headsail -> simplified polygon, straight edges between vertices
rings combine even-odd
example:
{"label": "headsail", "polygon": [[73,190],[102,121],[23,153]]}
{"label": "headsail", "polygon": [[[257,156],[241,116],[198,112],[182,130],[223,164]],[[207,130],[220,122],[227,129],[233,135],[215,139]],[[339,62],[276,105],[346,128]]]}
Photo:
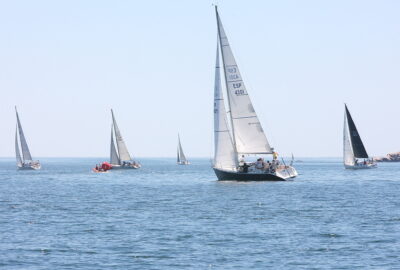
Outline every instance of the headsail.
{"label": "headsail", "polygon": [[21,157],[20,148],[19,150],[18,135],[17,133],[18,127],[16,127],[15,138],[15,147],[16,157],[17,165],[20,166],[23,164]]}
{"label": "headsail", "polygon": [[343,139],[343,160],[345,165],[353,166],[354,164],[354,156],[351,144],[349,131],[347,117],[346,112],[345,111],[344,120]]}
{"label": "headsail", "polygon": [[216,7],[216,13],[219,37],[222,55],[226,85],[228,96],[228,101],[230,109],[230,115],[232,122],[232,126],[233,142],[238,154],[271,154],[272,151],[258,118],[246,89],[231,49],[221,21]]}
{"label": "headsail", "polygon": [[114,134],[113,136],[114,131],[113,124],[111,127],[111,137],[110,154],[110,164],[115,165],[120,165],[120,161],[119,158],[114,142]]}
{"label": "headsail", "polygon": [[347,121],[349,132],[349,136],[352,148],[353,153],[355,158],[368,158],[368,155],[363,144],[356,127],[354,122],[347,107],[347,105],[345,105],[345,109],[346,113]]}
{"label": "headsail", "polygon": [[30,153],[29,148],[26,141],[22,128],[17,110],[15,107],[17,120],[18,130],[20,139],[22,154],[24,163],[26,161],[32,161],[32,157]]}
{"label": "headsail", "polygon": [[225,169],[233,169],[238,166],[238,162],[237,155],[235,152],[227,120],[223,94],[221,86],[220,72],[219,57],[219,49],[217,44],[215,75],[214,98],[214,148],[215,146],[214,154],[214,167]]}
{"label": "headsail", "polygon": [[115,120],[113,110],[111,110],[112,114],[113,123],[115,132],[116,140],[119,156],[120,163],[122,161],[130,161],[131,159],[131,158],[125,143],[122,137],[119,129]]}
{"label": "headsail", "polygon": [[187,160],[183,152],[183,151],[180,140],[179,133],[178,135],[178,156],[177,158],[178,162],[187,162]]}

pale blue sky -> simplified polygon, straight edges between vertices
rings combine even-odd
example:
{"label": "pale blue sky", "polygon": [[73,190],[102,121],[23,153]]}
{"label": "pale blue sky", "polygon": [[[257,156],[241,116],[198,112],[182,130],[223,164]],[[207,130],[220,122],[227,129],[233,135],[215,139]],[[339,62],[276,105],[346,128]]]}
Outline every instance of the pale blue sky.
{"label": "pale blue sky", "polygon": [[[39,1],[0,1],[0,118],[2,125],[0,136],[0,156],[14,156],[15,115],[13,108],[17,105],[32,154],[36,157],[67,156],[107,156],[109,152],[110,128],[110,108],[114,108],[118,123],[130,151],[135,156],[175,156],[177,135],[179,131],[187,157],[211,157],[213,148],[213,120],[212,115],[216,29],[215,16],[211,1],[200,0],[184,1]],[[347,103],[370,155],[378,155],[400,150],[400,128],[398,123],[400,90],[400,1],[339,0],[335,1],[305,0],[259,1],[219,0],[220,15],[255,108],[271,143],[280,153],[288,155],[292,152],[297,156],[342,156],[343,101]]]}

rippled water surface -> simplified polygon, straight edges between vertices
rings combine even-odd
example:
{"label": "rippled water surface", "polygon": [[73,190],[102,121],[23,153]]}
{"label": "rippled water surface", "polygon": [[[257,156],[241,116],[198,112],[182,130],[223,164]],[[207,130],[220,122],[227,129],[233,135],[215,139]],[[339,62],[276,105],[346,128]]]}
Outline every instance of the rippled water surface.
{"label": "rippled water surface", "polygon": [[89,168],[102,159],[42,159],[42,171],[16,171],[14,159],[0,159],[0,269],[248,269],[400,269],[400,164],[379,164],[379,168],[372,170],[346,171],[338,159],[305,159],[300,163],[295,164],[300,176],[293,181],[283,182],[255,182],[249,183],[217,182],[208,160],[196,159],[191,166],[177,166],[174,159],[142,159],[143,168],[139,170],[110,172],[105,174],[93,174]]}

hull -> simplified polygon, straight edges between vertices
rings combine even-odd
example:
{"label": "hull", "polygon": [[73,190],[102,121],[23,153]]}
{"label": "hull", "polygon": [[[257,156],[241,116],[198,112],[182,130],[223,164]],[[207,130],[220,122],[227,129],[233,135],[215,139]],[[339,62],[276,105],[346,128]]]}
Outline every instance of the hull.
{"label": "hull", "polygon": [[213,168],[218,180],[223,181],[285,181],[286,179],[270,173],[247,173],[228,171],[223,170],[215,168]]}
{"label": "hull", "polygon": [[94,168],[91,170],[95,173],[108,173],[109,171],[108,170],[106,171],[96,170],[98,169]]}
{"label": "hull", "polygon": [[35,164],[33,165],[26,164],[22,165],[17,165],[18,170],[40,170],[41,168],[41,164]]}
{"label": "hull", "polygon": [[186,162],[177,162],[178,165],[190,165],[190,162],[188,161],[184,161]]}
{"label": "hull", "polygon": [[112,165],[112,169],[115,170],[131,169],[137,169],[141,168],[141,165],[137,164],[138,165],[125,165],[127,166],[119,165]]}
{"label": "hull", "polygon": [[365,165],[361,164],[357,165],[346,165],[345,163],[345,169],[359,170],[360,169],[370,169],[377,168],[377,164],[375,163],[373,164],[369,164]]}

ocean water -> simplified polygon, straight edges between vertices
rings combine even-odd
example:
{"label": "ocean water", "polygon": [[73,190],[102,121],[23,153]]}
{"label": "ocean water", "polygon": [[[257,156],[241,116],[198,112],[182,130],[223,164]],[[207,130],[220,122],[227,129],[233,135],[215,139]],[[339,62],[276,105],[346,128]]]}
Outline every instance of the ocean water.
{"label": "ocean water", "polygon": [[380,163],[378,169],[354,171],[344,170],[339,159],[305,159],[295,165],[300,175],[294,181],[282,182],[218,182],[210,166],[210,161],[205,159],[194,159],[191,166],[175,166],[175,159],[141,159],[143,166],[141,170],[117,171],[104,174],[92,173],[90,169],[103,159],[42,159],[42,171],[16,171],[14,159],[0,159],[0,269],[91,269],[353,269],[400,269],[400,163]]}

